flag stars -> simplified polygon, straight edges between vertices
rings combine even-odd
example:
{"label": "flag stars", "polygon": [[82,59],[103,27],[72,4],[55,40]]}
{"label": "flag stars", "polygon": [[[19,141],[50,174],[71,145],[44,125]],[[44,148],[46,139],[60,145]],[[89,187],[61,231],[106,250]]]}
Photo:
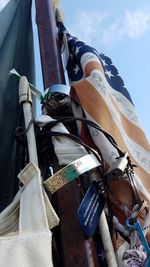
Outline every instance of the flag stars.
{"label": "flag stars", "polygon": [[75,73],[76,75],[80,69],[78,65],[76,65],[76,66],[73,70]]}
{"label": "flag stars", "polygon": [[110,80],[112,76],[113,78],[114,76],[111,72],[111,71],[106,70],[105,73],[109,78]]}
{"label": "flag stars", "polygon": [[97,50],[95,49],[93,49],[93,51],[99,58],[99,54]]}
{"label": "flag stars", "polygon": [[66,29],[62,32],[65,34],[69,34],[67,30]]}
{"label": "flag stars", "polygon": [[70,62],[74,61],[73,60],[73,55],[74,54],[70,53],[69,58]]}
{"label": "flag stars", "polygon": [[79,42],[78,38],[74,37],[74,42],[76,42],[74,43]]}
{"label": "flag stars", "polygon": [[74,40],[73,39],[70,35],[68,38],[68,41]]}
{"label": "flag stars", "polygon": [[78,54],[80,50],[80,47],[76,47],[75,55],[76,54]]}
{"label": "flag stars", "polygon": [[104,67],[108,65],[105,60],[101,59],[102,62]]}

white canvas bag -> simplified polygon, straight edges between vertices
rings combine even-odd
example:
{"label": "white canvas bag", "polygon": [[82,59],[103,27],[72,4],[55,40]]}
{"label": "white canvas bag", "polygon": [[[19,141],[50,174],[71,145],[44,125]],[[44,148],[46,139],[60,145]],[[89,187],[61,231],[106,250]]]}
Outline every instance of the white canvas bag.
{"label": "white canvas bag", "polygon": [[50,229],[58,224],[59,220],[48,199],[45,192],[42,187],[40,173],[40,171],[36,165],[29,163],[19,175],[20,180],[24,183],[23,188],[19,190],[13,201],[0,215],[0,267],[53,267],[52,258],[52,253],[51,249],[52,235]]}

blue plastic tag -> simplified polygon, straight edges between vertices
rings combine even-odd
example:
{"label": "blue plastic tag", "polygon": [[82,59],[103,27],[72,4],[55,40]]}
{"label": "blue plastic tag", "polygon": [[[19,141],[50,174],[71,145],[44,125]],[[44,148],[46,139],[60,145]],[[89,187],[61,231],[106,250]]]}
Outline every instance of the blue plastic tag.
{"label": "blue plastic tag", "polygon": [[99,186],[98,182],[94,181],[93,181],[86,193],[77,211],[77,213],[80,225],[85,235],[89,237],[93,235],[97,227],[100,216],[102,211],[104,207],[104,201],[103,197],[99,192]]}

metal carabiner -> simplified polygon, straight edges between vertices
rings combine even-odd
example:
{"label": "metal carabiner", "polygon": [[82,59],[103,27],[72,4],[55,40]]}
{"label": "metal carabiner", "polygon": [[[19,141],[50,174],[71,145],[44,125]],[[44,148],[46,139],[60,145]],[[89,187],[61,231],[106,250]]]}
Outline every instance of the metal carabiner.
{"label": "metal carabiner", "polygon": [[136,221],[138,217],[140,217],[143,211],[146,210],[147,213],[149,208],[149,206],[148,208],[147,201],[143,200],[142,202],[141,200],[141,204],[139,208],[139,204],[137,204],[133,207],[131,217],[130,215],[130,219],[132,219],[132,221]]}

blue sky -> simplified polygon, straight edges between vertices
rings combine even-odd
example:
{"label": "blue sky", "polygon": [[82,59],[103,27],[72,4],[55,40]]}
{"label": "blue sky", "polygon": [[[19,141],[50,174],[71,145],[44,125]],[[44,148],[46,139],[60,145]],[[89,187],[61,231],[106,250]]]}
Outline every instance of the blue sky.
{"label": "blue sky", "polygon": [[89,44],[95,47],[99,51],[109,56],[118,69],[132,98],[135,105],[140,122],[150,142],[150,61],[150,0],[128,0],[124,1],[112,0],[98,1],[100,0],[84,1],[78,0],[74,1],[66,0],[62,0],[61,4],[64,14],[64,22],[70,32]]}
{"label": "blue sky", "polygon": [[[149,120],[150,112],[150,77],[150,0],[128,0],[124,1],[112,0],[98,1],[100,0],[84,1],[78,0],[74,1],[68,0],[61,0],[61,4],[64,14],[64,22],[71,34],[76,36],[94,47],[99,51],[109,56],[118,69],[133,100],[142,126],[150,142],[150,118]],[[42,88],[41,79],[39,75],[40,69],[39,59],[36,63],[38,74],[37,87]],[[0,0],[0,10],[6,3],[10,0]],[[35,36],[36,50],[37,52],[37,43],[38,41],[37,36]],[[36,33],[36,26],[34,23],[34,33]]]}

